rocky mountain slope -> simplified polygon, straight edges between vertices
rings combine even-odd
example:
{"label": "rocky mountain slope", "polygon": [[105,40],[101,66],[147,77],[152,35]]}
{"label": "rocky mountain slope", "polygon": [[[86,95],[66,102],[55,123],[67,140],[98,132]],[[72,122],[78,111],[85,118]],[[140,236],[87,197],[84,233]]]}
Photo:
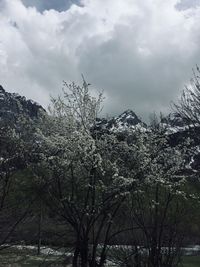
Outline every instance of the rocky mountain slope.
{"label": "rocky mountain slope", "polygon": [[[45,112],[43,107],[37,103],[31,100],[27,100],[25,97],[15,93],[10,93],[6,92],[4,88],[0,84],[0,122],[10,123],[15,122],[21,116],[25,116],[34,119],[39,117],[41,112]],[[111,133],[125,133],[129,131],[132,132],[135,130],[145,131],[148,129],[148,125],[143,122],[132,110],[128,109],[118,116],[113,117],[109,118],[99,118],[96,123],[95,130],[97,131]],[[173,135],[177,137],[181,136],[185,137],[188,133],[188,129],[179,118],[170,115],[162,119],[161,123],[163,127],[169,135]],[[189,134],[191,135],[191,131]]]}
{"label": "rocky mountain slope", "polygon": [[[20,115],[29,117],[33,119],[38,117],[41,111],[45,111],[42,106],[31,100],[28,100],[24,97],[14,93],[10,93],[6,92],[4,88],[0,84],[0,122],[10,123],[14,123]],[[97,120],[96,130],[104,132],[110,132],[115,133],[124,132],[137,129],[144,130],[147,128],[147,125],[143,122],[141,120],[132,110],[127,110],[118,116],[108,119],[102,118]]]}
{"label": "rocky mountain slope", "polygon": [[[6,92],[4,88],[0,84],[0,122],[15,122],[19,116],[26,116],[32,119],[38,118],[41,112],[45,112],[45,110],[42,106],[35,102],[26,98],[15,93],[10,93]],[[96,130],[103,132],[118,133],[124,133],[128,131],[132,131],[136,130],[145,131],[148,129],[148,125],[141,120],[132,110],[128,109],[118,116],[113,117],[109,118],[101,118],[97,119],[96,126]],[[167,134],[177,136],[181,135],[182,136],[191,135],[191,128],[188,133],[188,128],[179,118],[175,117],[170,114],[161,120],[162,127],[166,129]]]}
{"label": "rocky mountain slope", "polygon": [[112,132],[113,133],[125,132],[131,130],[137,130],[135,129],[145,130],[147,127],[147,125],[139,119],[137,115],[131,110],[128,109],[118,116],[108,119],[102,118],[104,119],[98,119],[96,126],[96,129],[100,131]]}
{"label": "rocky mountain slope", "polygon": [[[24,97],[14,93],[10,93],[6,92],[2,86],[0,86],[0,127],[8,124],[14,126],[20,116],[24,116],[33,119],[37,119],[40,115],[41,112],[45,112],[42,106],[38,104],[31,100],[28,100]],[[134,132],[134,130],[144,131],[148,131],[148,127],[132,110],[128,109],[118,116],[109,119],[103,118],[99,118],[96,124],[95,131],[102,133],[115,133],[119,136],[123,138],[126,134],[130,134]],[[170,114],[170,115],[162,119],[161,123],[166,132],[169,137],[169,141],[173,146],[178,144],[189,138],[192,140],[192,144],[196,152],[191,160],[191,167],[197,170],[200,165],[200,141],[198,135],[190,127],[190,129],[178,118]],[[200,135],[200,128],[199,133]]]}
{"label": "rocky mountain slope", "polygon": [[31,100],[28,100],[24,97],[14,93],[10,93],[6,92],[4,88],[0,85],[0,123],[2,124],[11,123],[9,124],[14,124],[21,115],[26,116],[32,119],[36,118],[38,117],[40,112],[45,110],[40,105]]}

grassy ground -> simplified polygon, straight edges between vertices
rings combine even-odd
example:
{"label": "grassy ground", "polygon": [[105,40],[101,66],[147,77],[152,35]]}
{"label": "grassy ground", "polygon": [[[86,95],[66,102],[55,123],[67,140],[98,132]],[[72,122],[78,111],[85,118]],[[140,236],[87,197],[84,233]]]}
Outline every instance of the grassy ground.
{"label": "grassy ground", "polygon": [[0,251],[0,267],[40,267],[38,266],[45,267],[64,267],[69,266],[68,264],[64,262],[64,258],[61,258],[61,256],[43,255],[38,256],[35,251],[33,251],[26,249],[20,250],[12,248],[11,248]]}
{"label": "grassy ground", "polygon": [[[25,249],[21,250],[13,248],[11,248],[0,251],[0,267],[53,267],[70,267],[69,263],[65,262],[64,263],[64,258],[61,258],[61,256],[57,256],[49,255],[48,256],[44,255],[37,256],[35,251],[33,251],[29,249]],[[184,256],[183,259],[183,263],[179,266],[182,267],[200,267],[200,256]]]}
{"label": "grassy ground", "polygon": [[183,258],[183,265],[182,263],[181,267],[200,267],[200,256],[186,256],[184,257]]}

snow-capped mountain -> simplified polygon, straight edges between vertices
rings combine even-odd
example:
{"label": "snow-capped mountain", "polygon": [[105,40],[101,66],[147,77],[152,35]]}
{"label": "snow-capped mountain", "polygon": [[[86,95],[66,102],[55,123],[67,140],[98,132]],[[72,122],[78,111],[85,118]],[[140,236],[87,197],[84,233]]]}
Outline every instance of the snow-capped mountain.
{"label": "snow-capped mountain", "polygon": [[[36,103],[31,100],[28,100],[24,97],[14,93],[10,93],[6,92],[2,86],[0,86],[0,127],[4,128],[5,124],[15,128],[17,120],[20,116],[32,119],[36,119],[40,117],[41,112],[45,112],[42,106]],[[132,110],[128,109],[118,116],[109,119],[103,118],[98,118],[95,125],[95,133],[101,134],[106,133],[112,133],[117,134],[120,140],[124,140],[127,136],[131,137],[135,130],[143,131],[147,132],[151,130]],[[193,130],[192,128],[188,128],[187,124],[185,123],[179,118],[171,114],[161,119],[161,124],[169,138],[170,145],[175,146],[181,143],[183,143],[186,138],[190,138],[192,141],[192,145],[195,149],[195,152],[191,160],[190,165],[193,170],[199,169],[200,163],[200,140],[198,136],[200,135],[200,127],[199,130],[199,135],[197,136],[198,129]]]}
{"label": "snow-capped mountain", "polygon": [[[15,122],[19,115],[29,116],[31,118],[36,118],[39,116],[40,112],[45,110],[42,107],[42,106],[31,100],[27,100],[24,96],[21,96],[15,93],[10,93],[6,92],[4,88],[0,84],[0,121],[9,122]],[[145,130],[148,126],[140,120],[138,117],[132,110],[128,109],[118,116],[109,119],[101,118],[97,119],[96,126],[96,130],[104,132],[110,132],[114,133],[131,131],[136,129]]]}
{"label": "snow-capped mountain", "polygon": [[128,109],[118,116],[108,119],[102,118],[104,119],[98,119],[96,125],[96,130],[107,132],[117,133],[131,131],[138,129],[139,130],[146,130],[147,126],[146,124],[141,121],[138,117],[132,110]]}
{"label": "snow-capped mountain", "polygon": [[168,139],[171,146],[175,146],[182,143],[186,142],[187,139],[190,145],[192,155],[189,162],[186,167],[187,167],[187,171],[191,170],[192,172],[196,172],[200,170],[200,137],[199,139],[200,133],[200,128],[199,126],[189,125],[187,121],[183,121],[180,117],[176,116],[176,114],[169,114],[169,115],[163,118],[162,117],[161,124],[163,128],[164,128],[167,135],[168,135]]}
{"label": "snow-capped mountain", "polygon": [[161,124],[166,130],[168,134],[173,134],[183,132],[188,130],[188,124],[187,122],[183,122],[183,120],[175,114],[170,114],[161,119]]}

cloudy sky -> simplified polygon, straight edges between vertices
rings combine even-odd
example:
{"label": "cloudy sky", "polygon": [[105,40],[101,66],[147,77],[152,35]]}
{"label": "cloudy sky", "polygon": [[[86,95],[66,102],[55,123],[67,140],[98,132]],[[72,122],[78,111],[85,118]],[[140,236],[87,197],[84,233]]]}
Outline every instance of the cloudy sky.
{"label": "cloudy sky", "polygon": [[104,108],[104,113],[115,115],[128,108],[132,109],[142,117],[147,118],[150,112],[167,111],[171,100],[176,100],[184,86],[188,83],[192,75],[192,67],[200,63],[200,0],[144,0],[50,0],[0,0],[0,82],[7,91],[19,93],[35,100],[46,107],[49,101],[49,95],[57,95],[61,90],[63,80],[80,83],[82,73],[88,82],[92,84],[93,92],[104,90],[105,99]]}

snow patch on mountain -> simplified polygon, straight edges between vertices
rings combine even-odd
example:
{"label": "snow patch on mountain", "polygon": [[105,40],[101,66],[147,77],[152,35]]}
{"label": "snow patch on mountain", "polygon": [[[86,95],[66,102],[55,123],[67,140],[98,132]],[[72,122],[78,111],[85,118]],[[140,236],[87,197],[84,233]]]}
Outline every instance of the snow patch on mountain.
{"label": "snow patch on mountain", "polygon": [[128,109],[118,116],[117,116],[110,119],[101,118],[103,119],[98,119],[96,123],[96,128],[101,131],[107,131],[112,133],[123,132],[139,130],[142,131],[146,131],[147,127],[146,124],[141,121],[138,117],[132,110]]}

